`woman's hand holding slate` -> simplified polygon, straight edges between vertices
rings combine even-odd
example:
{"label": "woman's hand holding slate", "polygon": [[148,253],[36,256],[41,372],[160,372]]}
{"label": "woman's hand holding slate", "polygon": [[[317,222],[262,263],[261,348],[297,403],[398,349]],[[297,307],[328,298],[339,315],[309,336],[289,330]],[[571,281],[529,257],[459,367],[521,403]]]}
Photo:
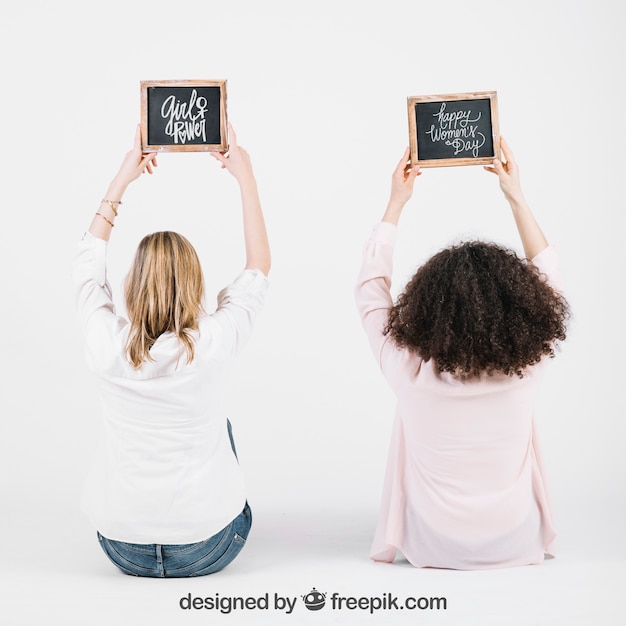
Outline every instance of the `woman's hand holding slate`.
{"label": "woman's hand holding slate", "polygon": [[416,177],[421,174],[419,166],[412,166],[410,160],[410,149],[407,147],[401,159],[397,165],[392,175],[392,179],[390,196],[386,210],[382,221],[390,222],[397,225],[403,208],[406,203],[412,197],[414,182]]}
{"label": "woman's hand holding slate", "polygon": [[89,228],[89,232],[96,237],[108,241],[117,216],[119,207],[122,203],[122,198],[129,184],[135,180],[144,172],[153,173],[153,168],[157,166],[156,153],[142,153],[141,144],[140,126],[138,124],[135,136],[133,147],[127,152],[117,173],[109,185]]}
{"label": "woman's hand holding slate", "polygon": [[505,140],[501,137],[501,146],[505,159],[505,163],[495,158],[492,167],[484,166],[485,170],[498,176],[501,188],[507,200],[510,204],[526,257],[532,259],[548,246],[548,242],[535,219],[522,193],[519,175],[519,170],[512,151]]}
{"label": "woman's hand holding slate", "polygon": [[231,125],[229,123],[229,148],[227,153],[211,152],[212,156],[221,163],[221,167],[233,175],[239,184],[242,202],[244,235],[246,254],[246,269],[259,269],[264,275],[268,275],[271,265],[271,258],[269,244],[255,177],[253,171],[250,157],[244,149],[238,145],[236,135]]}

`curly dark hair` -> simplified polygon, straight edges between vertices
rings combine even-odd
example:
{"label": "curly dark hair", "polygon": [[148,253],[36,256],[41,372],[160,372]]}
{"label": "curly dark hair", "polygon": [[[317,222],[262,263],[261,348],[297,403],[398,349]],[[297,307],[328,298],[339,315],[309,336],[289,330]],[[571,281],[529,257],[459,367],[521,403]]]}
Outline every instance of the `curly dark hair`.
{"label": "curly dark hair", "polygon": [[555,342],[566,339],[566,320],[569,316],[569,305],[563,296],[551,287],[533,263],[519,258],[514,251],[490,242],[471,241],[452,246],[437,253],[418,269],[390,310],[384,333],[390,335],[398,346],[407,348],[427,361],[433,359],[439,371],[447,371],[464,377],[498,373],[523,377],[525,368],[538,362],[545,354],[553,358]]}

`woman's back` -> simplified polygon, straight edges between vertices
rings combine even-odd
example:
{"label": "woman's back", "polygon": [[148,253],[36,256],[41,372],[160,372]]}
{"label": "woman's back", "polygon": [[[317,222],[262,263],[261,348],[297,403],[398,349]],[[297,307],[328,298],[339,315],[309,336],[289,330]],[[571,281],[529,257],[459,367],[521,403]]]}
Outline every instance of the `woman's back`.
{"label": "woman's back", "polygon": [[[403,533],[392,541],[414,565],[465,569],[526,564],[543,560],[543,546],[549,544],[554,535],[549,518],[549,504],[544,497],[544,486],[534,495],[529,487],[534,482],[543,485],[544,480],[535,444],[534,401],[542,375],[543,363],[522,379],[503,375],[460,381],[448,373],[440,373],[432,362],[422,363],[418,373],[409,380],[405,377],[392,381],[397,394],[396,425],[393,432],[388,470],[393,484],[386,486],[390,493],[404,491],[403,501],[389,499],[381,512],[381,524],[388,529],[398,525],[414,530]],[[542,542],[537,504],[548,514],[541,532],[546,543]],[[372,548],[372,556],[384,552],[389,541],[385,540]],[[473,553],[480,554],[481,564],[476,561]],[[387,532],[378,530],[382,538]]]}
{"label": "woman's back", "polygon": [[371,554],[372,559],[391,562],[399,549],[414,566],[462,569],[480,569],[541,563],[555,535],[537,438],[533,407],[547,359],[554,355],[553,342],[565,338],[564,320],[569,310],[554,284],[557,280],[557,256],[539,229],[521,195],[516,167],[507,146],[503,145],[509,164],[494,163],[494,168],[512,208],[530,264],[498,246],[472,243],[443,250],[418,270],[394,305],[390,292],[398,220],[420,170],[408,165],[408,149],[394,172],[390,199],[382,221],[375,226],[365,246],[355,296],[361,320],[375,358],[397,401],[379,519]]}
{"label": "woman's back", "polygon": [[262,305],[267,288],[267,279],[259,270],[245,270],[233,283],[219,294],[217,312],[198,319],[198,329],[190,333],[194,344],[194,359],[188,362],[182,344],[173,332],[163,333],[150,348],[150,358],[136,369],[128,360],[126,349],[130,323],[116,315],[108,284],[97,281],[97,276],[104,276],[104,242],[87,234],[80,244],[74,267],[79,312],[85,331],[85,345],[88,365],[98,376],[103,425],[103,436],[83,492],[82,508],[104,536],[134,543],[155,543],[178,544],[199,541],[221,529],[241,511],[246,498],[240,469],[232,450],[224,401],[233,359],[251,334],[253,322]]}
{"label": "woman's back", "polygon": [[240,187],[246,264],[234,282],[219,293],[217,310],[208,316],[203,309],[204,287],[203,274],[196,251],[185,237],[173,231],[159,231],[145,236],[140,243],[125,282],[124,294],[128,320],[117,315],[106,275],[107,247],[127,186],[146,172],[151,174],[156,166],[156,153],[143,154],[139,126],[134,143],[111,182],[74,259],[73,274],[78,314],[84,337],[87,366],[97,375],[103,428],[83,491],[82,507],[98,533],[99,543],[110,560],[123,572],[140,576],[175,577],[210,574],[225,568],[240,552],[251,528],[252,516],[236,454],[225,398],[232,362],[251,334],[253,323],[264,302],[272,259],[254,175],[248,153],[237,144],[234,132],[229,124],[229,152],[211,154],[236,179]]}
{"label": "woman's back", "polygon": [[[554,536],[539,455],[536,445],[533,406],[545,365],[545,360],[527,369],[524,376],[498,374],[463,377],[440,371],[433,359],[426,361],[409,349],[398,347],[391,336],[384,334],[390,303],[391,262],[395,231],[391,225],[378,224],[365,247],[363,265],[356,292],[356,300],[371,347],[378,359],[381,370],[397,399],[396,417],[390,447],[386,478],[378,528],[370,556],[376,560],[392,561],[397,547],[414,566],[431,566],[460,569],[508,566],[542,562],[544,549]],[[556,274],[556,258],[549,248],[537,261],[547,273]]]}

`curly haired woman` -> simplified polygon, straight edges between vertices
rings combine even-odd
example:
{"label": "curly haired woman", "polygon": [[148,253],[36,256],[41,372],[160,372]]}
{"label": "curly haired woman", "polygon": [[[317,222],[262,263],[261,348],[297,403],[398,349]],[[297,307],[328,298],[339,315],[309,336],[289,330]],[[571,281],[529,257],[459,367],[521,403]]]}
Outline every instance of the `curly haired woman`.
{"label": "curly haired woman", "polygon": [[536,432],[533,405],[548,358],[553,357],[555,343],[565,339],[568,306],[558,287],[556,255],[534,218],[522,194],[518,169],[509,146],[502,140],[505,162],[497,160],[485,170],[496,174],[515,221],[527,259],[520,259],[514,252],[496,244],[472,241],[441,250],[419,268],[394,305],[390,293],[393,255],[397,226],[403,207],[410,198],[419,167],[410,165],[408,148],[393,174],[390,197],[382,222],[376,225],[366,245],[355,297],[365,332],[384,376],[396,396],[397,404],[378,524],[370,556],[375,561],[393,562],[398,549],[413,566],[472,570],[542,563],[555,535]]}

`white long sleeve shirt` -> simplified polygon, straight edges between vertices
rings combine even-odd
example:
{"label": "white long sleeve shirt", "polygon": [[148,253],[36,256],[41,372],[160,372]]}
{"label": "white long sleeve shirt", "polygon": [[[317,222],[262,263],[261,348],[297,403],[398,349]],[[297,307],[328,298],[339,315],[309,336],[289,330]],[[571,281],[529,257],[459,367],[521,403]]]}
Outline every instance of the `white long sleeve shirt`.
{"label": "white long sleeve shirt", "polygon": [[84,333],[87,364],[98,377],[103,428],[98,448],[84,486],[81,507],[97,530],[107,538],[132,543],[180,544],[201,541],[217,533],[241,512],[246,500],[244,481],[228,435],[225,393],[234,357],[250,336],[254,320],[263,304],[268,285],[267,278],[258,270],[244,270],[232,284],[219,293],[217,311],[202,317],[195,333],[195,359],[189,364],[184,348],[173,333],[164,333],[149,351],[153,359],[135,370],[126,358],[125,347],[130,326],[128,321],[116,314],[110,287],[106,278],[106,242],[87,233],[79,245],[73,267],[73,276],[79,317]]}

